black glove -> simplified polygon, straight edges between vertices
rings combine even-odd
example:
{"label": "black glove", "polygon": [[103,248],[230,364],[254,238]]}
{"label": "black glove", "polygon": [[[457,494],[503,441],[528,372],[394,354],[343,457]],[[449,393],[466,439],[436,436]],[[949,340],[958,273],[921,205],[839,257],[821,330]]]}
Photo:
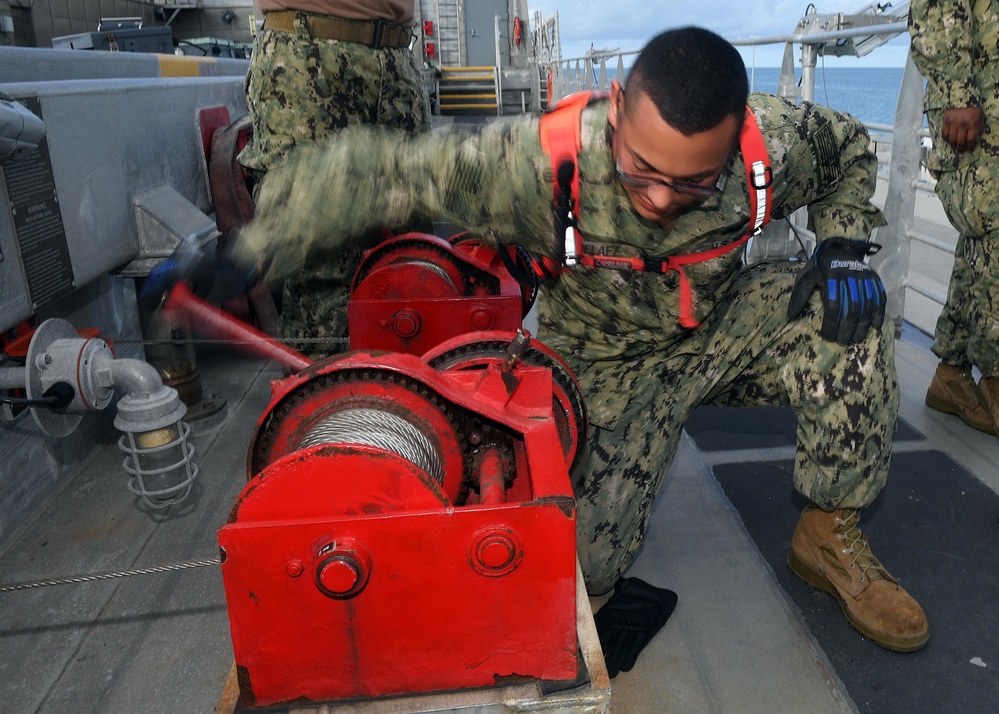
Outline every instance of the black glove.
{"label": "black glove", "polygon": [[636,578],[622,578],[616,583],[614,593],[595,615],[594,619],[609,676],[613,678],[621,671],[630,671],[636,662],[639,654],[648,644],[664,625],[676,607],[678,596],[672,591],[655,587]]}
{"label": "black glove", "polygon": [[797,318],[803,311],[814,289],[819,288],[824,307],[821,337],[845,345],[863,340],[871,326],[879,330],[884,321],[887,298],[883,284],[877,273],[863,261],[866,256],[877,253],[882,247],[878,244],[842,238],[830,238],[819,243],[805,267],[799,272],[792,291],[787,313],[788,321]]}
{"label": "black glove", "polygon": [[245,294],[246,290],[254,283],[259,275],[258,266],[239,266],[229,257],[200,249],[183,242],[171,256],[151,270],[140,290],[139,299],[150,311],[159,306],[163,298],[178,281],[187,281],[194,294],[210,302],[217,303]]}

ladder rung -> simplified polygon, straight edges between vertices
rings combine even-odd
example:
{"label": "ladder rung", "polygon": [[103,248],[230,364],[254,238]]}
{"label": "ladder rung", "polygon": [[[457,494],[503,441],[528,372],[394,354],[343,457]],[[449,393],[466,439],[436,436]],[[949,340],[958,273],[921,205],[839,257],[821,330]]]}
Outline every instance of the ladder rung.
{"label": "ladder rung", "polygon": [[496,99],[495,93],[490,94],[444,94],[440,95],[440,100],[465,99]]}
{"label": "ladder rung", "polygon": [[494,109],[498,107],[496,103],[491,104],[441,104],[440,107],[442,111],[456,109]]}
{"label": "ladder rung", "polygon": [[466,81],[488,81],[492,82],[495,79],[493,75],[460,75],[462,76],[442,77],[442,83]]}

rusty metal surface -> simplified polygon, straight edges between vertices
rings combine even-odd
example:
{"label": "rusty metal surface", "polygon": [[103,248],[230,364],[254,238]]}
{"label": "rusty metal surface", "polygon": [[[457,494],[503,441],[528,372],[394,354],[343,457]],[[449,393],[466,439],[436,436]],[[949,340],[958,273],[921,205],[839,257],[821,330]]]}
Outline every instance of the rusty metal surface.
{"label": "rusty metal surface", "polygon": [[[368,700],[354,700],[343,702],[296,703],[287,709],[288,714],[420,714],[451,712],[457,714],[499,714],[539,712],[554,714],[607,714],[611,711],[612,691],[594,625],[590,603],[586,595],[581,573],[576,565],[576,629],[582,661],[581,680],[578,686],[551,692],[542,681],[533,681],[498,685],[492,687]],[[216,706],[216,714],[232,714],[251,711],[240,702],[237,669],[234,663]]]}

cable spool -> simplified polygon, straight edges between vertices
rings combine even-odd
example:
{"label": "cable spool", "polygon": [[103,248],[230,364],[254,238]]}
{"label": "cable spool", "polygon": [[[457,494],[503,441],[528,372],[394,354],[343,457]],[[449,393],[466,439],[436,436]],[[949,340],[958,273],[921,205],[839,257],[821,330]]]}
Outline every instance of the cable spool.
{"label": "cable spool", "polygon": [[403,263],[410,265],[414,265],[423,269],[431,271],[439,276],[451,286],[457,288],[453,279],[445,269],[436,263],[424,260],[408,260]]}
{"label": "cable spool", "polygon": [[465,471],[463,441],[450,406],[434,390],[417,380],[400,373],[375,369],[347,369],[313,375],[287,393],[262,420],[254,437],[249,456],[250,477],[290,454],[323,445],[356,445],[372,447],[391,453],[421,469],[440,489],[441,494],[452,503],[458,502]]}
{"label": "cable spool", "polygon": [[418,427],[403,417],[381,409],[367,408],[353,408],[337,412],[319,422],[311,428],[301,442],[298,448],[305,448],[321,444],[360,444],[377,447],[396,454],[424,470],[439,485],[444,485],[443,456]]}
{"label": "cable spool", "polygon": [[[393,297],[445,297],[462,295],[468,292],[462,259],[454,253],[448,242],[438,237],[419,233],[409,233],[386,240],[365,254],[354,275],[351,292],[351,300]],[[415,281],[414,276],[419,276],[421,280]],[[427,271],[433,276],[428,280]]]}
{"label": "cable spool", "polygon": [[373,296],[383,298],[441,298],[456,297],[463,294],[464,288],[460,274],[454,275],[438,263],[418,258],[402,258],[389,263],[382,264],[371,270],[354,292],[352,299],[357,300],[369,299]]}

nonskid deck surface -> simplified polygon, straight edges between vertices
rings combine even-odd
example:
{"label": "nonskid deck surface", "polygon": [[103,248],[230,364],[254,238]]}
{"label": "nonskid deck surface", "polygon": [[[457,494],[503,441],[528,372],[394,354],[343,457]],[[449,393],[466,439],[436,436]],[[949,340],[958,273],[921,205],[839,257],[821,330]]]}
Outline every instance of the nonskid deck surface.
{"label": "nonskid deck surface", "polygon": [[[787,414],[772,409],[778,436],[759,426],[766,410],[705,410],[691,420],[680,454],[658,502],[646,545],[630,573],[676,590],[681,597],[677,611],[632,672],[619,675],[612,683],[614,712],[644,712],[656,702],[666,702],[668,712],[996,711],[994,693],[999,690],[999,617],[997,613],[999,533],[996,461],[999,457],[999,440],[966,427],[960,420],[929,409],[921,402],[937,359],[924,348],[902,340],[897,345],[897,362],[902,389],[901,426],[888,486],[876,506],[866,510],[862,523],[876,553],[926,609],[931,625],[931,643],[920,653],[904,655],[885,651],[853,631],[831,597],[800,582],[785,565],[791,536],[804,500],[793,491],[790,478],[795,448],[786,441]],[[733,448],[698,449],[698,439],[727,429],[743,436]]]}
{"label": "nonskid deck surface", "polygon": [[[232,663],[232,649],[220,568],[210,567],[5,593],[0,594],[0,708],[13,712],[213,712]],[[212,433],[193,438],[200,471],[190,498],[162,514],[144,508],[126,486],[127,479],[114,433],[93,452],[84,472],[75,478],[44,508],[37,519],[0,558],[4,584],[68,575],[116,571],[219,557],[216,536],[245,481],[246,452],[253,426],[269,399],[269,379],[280,376],[280,368],[227,351],[202,355],[199,365],[205,386],[228,397],[228,420]]]}

